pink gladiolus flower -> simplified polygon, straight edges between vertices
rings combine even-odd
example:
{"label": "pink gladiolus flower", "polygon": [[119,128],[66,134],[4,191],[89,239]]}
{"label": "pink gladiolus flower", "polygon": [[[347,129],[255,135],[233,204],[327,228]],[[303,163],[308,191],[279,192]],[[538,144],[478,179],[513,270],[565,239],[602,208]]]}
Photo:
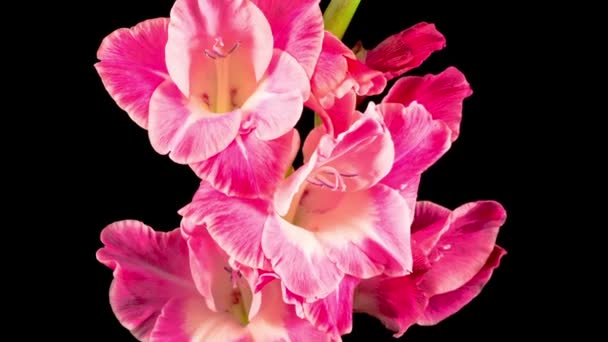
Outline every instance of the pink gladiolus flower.
{"label": "pink gladiolus flower", "polygon": [[361,281],[354,291],[354,310],[367,313],[378,318],[390,329],[396,332],[395,336],[399,338],[412,324],[431,325],[439,322],[458,311],[479,294],[506,252],[495,244],[497,235],[506,218],[506,213],[500,204],[490,201],[467,203],[453,211],[429,202],[419,202],[416,207],[416,214],[412,229],[412,248],[414,255],[414,273],[404,277],[379,277]]}
{"label": "pink gladiolus flower", "polygon": [[[145,21],[130,29],[119,29],[105,38],[99,49],[96,67],[108,92],[137,124],[148,130],[152,146],[158,153],[167,154],[178,163],[190,164],[200,177],[225,193],[250,197],[262,196],[272,192],[271,185],[284,176],[279,170],[288,166],[291,161],[290,146],[294,136],[292,129],[300,117],[304,101],[309,97],[311,77],[321,49],[323,30],[322,16],[316,0],[289,1],[249,0],[221,1],[217,0],[176,0],[169,19],[162,18]],[[268,161],[268,156],[260,157],[259,149],[272,151],[276,160]],[[264,180],[257,178],[254,169],[268,168]],[[220,156],[227,148],[229,156]]]}
{"label": "pink gladiolus flower", "polygon": [[204,230],[194,236],[181,237],[179,229],[166,233],[157,232],[137,221],[120,221],[107,226],[102,233],[101,238],[105,245],[97,254],[98,260],[115,271],[110,293],[110,304],[119,321],[140,341],[321,341],[329,341],[329,337],[295,315],[293,307],[283,303],[281,296],[281,287],[278,280],[270,281],[261,291],[254,291],[259,278],[255,271],[245,268],[238,269],[229,262],[229,258],[210,238]]}

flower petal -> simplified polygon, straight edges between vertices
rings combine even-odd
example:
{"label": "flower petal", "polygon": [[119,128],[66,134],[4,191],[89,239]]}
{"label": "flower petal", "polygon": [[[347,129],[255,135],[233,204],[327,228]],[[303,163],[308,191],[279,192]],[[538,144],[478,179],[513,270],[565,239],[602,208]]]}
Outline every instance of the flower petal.
{"label": "flower petal", "polygon": [[195,195],[192,202],[180,210],[179,214],[183,216],[185,220],[189,220],[191,224],[181,227],[192,228],[184,232],[188,235],[194,235],[198,229],[207,229],[214,240],[229,256],[245,266],[254,268],[267,269],[266,262],[261,248],[262,232],[269,208],[269,202],[262,200],[231,197],[217,191],[203,181]]}
{"label": "flower petal", "polygon": [[490,279],[494,269],[498,267],[501,259],[507,252],[499,246],[495,246],[493,250],[485,264],[482,268],[474,277],[461,287],[452,291],[431,297],[423,315],[419,319],[417,323],[421,325],[434,325],[446,318],[457,312],[479,294],[485,285]]}
{"label": "flower petal", "polygon": [[295,126],[301,115],[304,101],[308,98],[310,91],[309,81],[304,71],[294,58],[287,53],[276,50],[268,68],[266,76],[261,80],[256,90],[246,101],[241,108],[249,115],[255,133],[261,140],[268,140],[278,138],[286,133]]}
{"label": "flower petal", "polygon": [[391,170],[381,182],[397,190],[404,188],[442,156],[451,146],[450,131],[444,123],[438,120],[434,120],[430,114],[423,106],[413,101],[407,108],[400,104],[390,103],[384,103],[377,106],[377,110],[381,113],[389,130],[394,144],[395,156],[394,162]]}
{"label": "flower petal", "polygon": [[155,89],[169,76],[165,63],[165,53],[164,49],[167,39],[168,18],[158,18],[144,21],[129,29],[123,28],[116,30],[104,39],[97,53],[97,57],[100,61],[95,66],[106,89],[119,106],[142,128],[147,128],[149,105],[150,99]]}
{"label": "flower petal", "polygon": [[110,303],[117,318],[135,337],[141,340],[147,339],[163,308],[170,299],[178,297],[197,295],[188,264],[188,251],[185,243],[177,229],[168,233],[158,232],[138,221],[127,220],[113,223],[106,227],[101,234],[101,239],[105,246],[97,251],[97,259],[105,265],[114,270],[114,279],[110,291]]}
{"label": "flower petal", "polygon": [[283,136],[273,140],[267,141],[261,140],[251,133],[238,136],[224,151],[204,161],[191,165],[195,173],[202,179],[207,181],[216,189],[227,195],[251,198],[260,197],[271,198],[275,189],[284,176],[295,156],[299,147],[299,136],[296,130],[292,130]]}
{"label": "flower petal", "polygon": [[427,294],[432,295],[440,294],[452,291],[462,286],[474,277],[485,264],[494,248],[497,235],[499,230],[506,218],[506,212],[499,203],[492,201],[480,201],[466,204],[453,211],[449,217],[447,230],[442,234],[434,249],[430,253],[429,258],[432,265],[430,270],[426,272],[420,284]]}
{"label": "flower petal", "polygon": [[324,32],[324,27],[322,15],[319,4],[319,0],[284,1],[266,0],[252,0],[263,12],[270,24],[274,40],[274,47],[282,50],[293,56],[304,69],[309,78],[311,77],[319,56],[321,49]]}
{"label": "flower petal", "polygon": [[171,10],[166,49],[166,58],[169,74],[183,94],[200,96],[203,92],[214,98],[215,66],[216,59],[207,56],[205,51],[214,51],[215,46],[223,50],[222,54],[229,55],[230,72],[229,79],[229,89],[238,89],[241,82],[254,83],[262,77],[271,59],[273,47],[271,28],[263,13],[248,0],[225,1],[221,0],[177,0]]}
{"label": "flower petal", "polygon": [[396,81],[382,102],[385,103],[399,103],[408,106],[411,102],[416,101],[425,107],[435,120],[440,120],[446,123],[452,132],[451,137],[452,141],[456,140],[459,134],[462,111],[463,100],[473,93],[463,74],[454,67],[450,67],[443,72],[437,75],[427,75],[422,77],[412,76],[404,77]]}
{"label": "flower petal", "polygon": [[170,153],[170,158],[177,163],[190,164],[205,160],[224,150],[237,136],[241,122],[241,111],[237,109],[231,112],[220,114],[203,113],[202,108],[197,108],[183,96],[173,83],[167,81],[159,86],[153,95],[150,104],[149,129],[149,135],[152,146],[160,154]]}
{"label": "flower petal", "polygon": [[386,85],[386,80],[381,72],[369,68],[359,61],[353,52],[336,37],[331,33],[326,31],[320,56],[311,80],[311,90],[321,107],[325,108],[329,108],[333,106],[335,99],[341,98],[350,91],[354,90],[357,95],[363,96],[379,94],[383,91]]}
{"label": "flower petal", "polygon": [[319,156],[316,170],[313,175],[316,184],[329,187],[323,179],[331,178],[337,190],[344,191],[356,191],[369,188],[381,180],[390,170],[393,163],[394,153],[394,148],[389,132],[379,120],[368,113],[374,109],[370,106],[366,114],[356,121],[347,131],[340,134],[334,139],[327,135],[321,137],[316,152]]}
{"label": "flower petal", "polygon": [[350,276],[345,276],[337,289],[324,298],[312,303],[304,303],[303,306],[306,318],[315,326],[319,329],[333,336],[339,337],[339,336],[350,333],[352,329],[352,319],[353,309],[354,291],[360,280]]}
{"label": "flower petal", "polygon": [[397,192],[383,185],[377,185],[367,190],[347,193],[332,191],[314,187],[308,188],[303,195],[298,212],[294,220],[295,224],[315,233],[330,260],[334,262],[342,272],[363,279],[385,274],[393,276],[402,276],[412,271],[409,226],[414,214],[409,212],[405,202]]}
{"label": "flower petal", "polygon": [[315,300],[326,296],[337,288],[344,275],[326,255],[321,245],[313,233],[292,224],[275,215],[269,217],[266,222],[262,236],[262,246],[264,253],[270,260],[274,271],[278,274],[285,285],[290,291],[309,300]]}
{"label": "flower petal", "polygon": [[373,316],[381,320],[386,327],[391,330],[396,331],[394,337],[401,337],[409,327],[415,323],[423,313],[428,301],[427,297],[424,294],[416,285],[417,278],[412,276],[391,278],[379,277],[362,281],[355,291],[354,308],[354,312],[363,312]]}
{"label": "flower petal", "polygon": [[420,65],[433,52],[441,49],[445,47],[445,39],[442,34],[437,31],[434,24],[429,24],[425,22],[421,22],[399,33],[393,35],[387,38],[374,48],[368,51],[365,60],[365,64],[371,68],[383,72],[385,77],[390,80]]}
{"label": "flower petal", "polygon": [[254,341],[281,341],[290,342],[323,341],[330,341],[329,337],[325,334],[317,329],[307,321],[296,316],[293,306],[285,304],[282,299],[281,285],[279,280],[273,280],[262,289],[261,294],[262,301],[260,309],[258,313],[251,321],[248,327],[253,337]]}
{"label": "flower petal", "polygon": [[195,284],[199,292],[204,298],[209,309],[216,312],[223,312],[230,308],[229,300],[232,289],[232,285],[230,281],[230,273],[225,270],[229,267],[228,256],[212,239],[206,229],[197,226],[187,219],[183,219],[181,225],[181,229],[187,243],[189,251],[189,258],[191,273]]}
{"label": "flower petal", "polygon": [[163,309],[159,318],[150,337],[150,342],[183,341],[219,341],[242,342],[251,341],[251,337],[246,328],[238,324],[236,320],[228,313],[217,313],[210,310],[205,306],[204,300],[200,297],[173,298]]}

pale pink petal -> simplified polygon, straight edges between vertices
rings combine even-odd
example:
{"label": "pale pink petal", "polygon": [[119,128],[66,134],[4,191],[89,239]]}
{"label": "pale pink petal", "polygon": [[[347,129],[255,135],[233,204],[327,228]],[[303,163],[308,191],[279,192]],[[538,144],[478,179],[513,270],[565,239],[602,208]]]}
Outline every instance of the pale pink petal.
{"label": "pale pink petal", "polygon": [[416,285],[417,277],[413,276],[404,276],[406,277],[386,278],[374,278],[362,281],[355,290],[354,309],[355,312],[363,312],[378,318],[387,328],[396,332],[394,336],[398,337],[402,336],[411,325],[415,324],[423,313],[427,304],[428,300],[424,294]]}
{"label": "pale pink petal", "polygon": [[352,329],[352,321],[354,292],[355,288],[361,281],[357,278],[349,276],[345,276],[337,289],[324,298],[312,303],[304,303],[303,306],[306,319],[319,329],[334,336],[339,336],[350,333]]}
{"label": "pale pink petal", "polygon": [[262,236],[262,247],[266,256],[270,259],[273,269],[279,276],[289,290],[309,300],[315,300],[326,296],[337,288],[344,275],[327,256],[322,246],[313,233],[292,224],[275,215],[268,217]]}
{"label": "pale pink petal", "polygon": [[268,67],[267,74],[260,82],[256,90],[246,101],[242,106],[243,111],[250,115],[251,124],[255,134],[262,140],[268,140],[277,138],[283,135],[293,128],[301,116],[304,102],[308,97],[310,92],[309,81],[304,71],[294,58],[288,54],[276,49],[272,61]]}
{"label": "pale pink petal", "polygon": [[265,286],[261,292],[262,303],[259,312],[251,321],[248,327],[255,341],[272,341],[297,342],[320,341],[329,341],[330,337],[317,329],[307,321],[297,317],[293,307],[284,303],[282,299],[280,280],[274,280]]}
{"label": "pale pink petal", "polygon": [[456,140],[459,134],[462,112],[463,100],[473,93],[463,74],[454,67],[450,67],[443,72],[437,75],[427,75],[422,77],[414,76],[403,77],[396,82],[383,100],[384,103],[399,103],[408,106],[411,102],[416,101],[425,107],[435,120],[440,120],[446,123],[452,132],[451,137],[452,141]]}
{"label": "pale pink petal", "polygon": [[[328,135],[322,136],[318,144],[316,152],[319,158],[312,182],[317,185],[325,187],[332,187],[341,191],[356,191],[371,187],[383,178],[390,170],[393,163],[394,149],[390,134],[384,125],[370,114],[362,117],[351,126],[348,131],[341,133],[334,139]],[[373,105],[367,111],[373,111]]]}
{"label": "pale pink petal", "polygon": [[164,306],[171,298],[198,295],[191,276],[188,261],[188,249],[178,229],[168,233],[156,232],[149,227],[138,221],[127,220],[116,222],[106,227],[101,234],[101,239],[105,246],[97,252],[97,258],[100,262],[114,270],[114,279],[110,291],[110,303],[117,318],[135,337],[141,340],[147,340]]}
{"label": "pale pink petal", "polygon": [[149,104],[151,96],[158,85],[168,78],[168,73],[165,63],[165,46],[167,39],[168,18],[158,18],[144,21],[129,29],[125,28],[118,29],[106,37],[97,51],[97,57],[100,61],[95,66],[106,89],[119,106],[141,127],[147,128]]}
{"label": "pale pink petal", "polygon": [[269,203],[263,200],[232,197],[226,195],[214,189],[203,181],[192,202],[183,208],[178,213],[191,223],[181,228],[192,228],[184,233],[192,236],[198,229],[206,229],[219,246],[231,257],[240,263],[249,267],[266,269],[266,261],[261,247],[262,233],[266,219],[269,214]]}
{"label": "pale pink petal", "polygon": [[281,216],[287,215],[290,210],[295,210],[295,206],[298,204],[295,198],[301,191],[302,187],[306,186],[306,181],[315,168],[318,156],[317,154],[313,154],[310,160],[300,167],[285,180],[279,184],[274,196],[274,210]]}
{"label": "pale pink petal", "polygon": [[206,94],[211,98],[215,98],[215,85],[217,81],[216,66],[217,60],[207,55],[218,49],[220,53],[229,56],[220,62],[229,64],[227,89],[239,91],[245,86],[247,92],[264,74],[272,56],[273,45],[271,28],[263,13],[254,4],[247,0],[226,1],[222,0],[177,0],[171,10],[166,49],[166,61],[170,76],[184,95],[199,96]]}
{"label": "pale pink petal", "polygon": [[292,130],[283,136],[273,140],[265,141],[261,140],[251,133],[240,135],[222,152],[204,161],[191,165],[196,174],[202,179],[207,181],[216,189],[227,195],[252,198],[257,197],[271,197],[279,182],[283,179],[295,156],[299,147],[299,136],[296,130]]}
{"label": "pale pink petal", "polygon": [[394,103],[384,103],[377,106],[377,110],[381,113],[391,135],[394,146],[395,156],[393,166],[387,176],[381,182],[399,191],[439,159],[451,146],[450,131],[442,121],[434,120],[428,111],[420,104],[413,102],[407,107]]}
{"label": "pale pink petal", "polygon": [[329,108],[333,106],[335,99],[341,98],[350,91],[354,90],[356,94],[362,96],[380,94],[386,85],[386,80],[381,72],[367,68],[363,63],[358,60],[353,52],[336,37],[329,32],[325,32],[322,50],[311,81],[311,90],[321,107],[325,108]]}
{"label": "pale pink petal", "polygon": [[311,186],[304,192],[294,221],[297,225],[315,233],[329,259],[344,273],[360,278],[369,278],[383,274],[394,276],[402,276],[412,271],[412,257],[410,247],[409,226],[414,214],[409,212],[405,202],[397,192],[381,184],[364,191],[346,193],[327,190]]}
{"label": "pale pink petal", "polygon": [[429,260],[432,264],[430,270],[425,274],[420,286],[429,295],[441,294],[452,291],[462,286],[474,277],[486,263],[487,260],[494,248],[497,235],[499,230],[506,218],[506,213],[504,209],[499,203],[492,201],[480,201],[466,204],[453,211],[448,220],[449,227],[443,234],[429,255]]}
{"label": "pale pink petal", "polygon": [[216,312],[223,312],[229,308],[228,300],[232,291],[232,285],[230,281],[230,273],[225,270],[229,267],[228,260],[228,256],[210,237],[206,229],[197,226],[185,218],[181,224],[181,228],[188,245],[189,251],[189,258],[191,273],[194,281],[199,292],[204,298],[209,309]]}
{"label": "pale pink petal", "polygon": [[506,253],[505,250],[498,246],[495,246],[487,261],[480,271],[470,280],[467,283],[453,291],[431,297],[423,315],[419,319],[417,323],[421,325],[434,325],[458,311],[467,304],[479,294],[485,285],[490,279],[494,269],[498,267],[501,259]]}
{"label": "pale pink petal", "polygon": [[435,25],[422,22],[399,33],[393,35],[387,38],[374,48],[368,51],[365,60],[366,65],[376,70],[383,71],[386,78],[391,79],[400,75],[418,66],[432,53],[445,47],[445,38],[436,30]]}
{"label": "pale pink petal", "polygon": [[324,32],[324,27],[322,15],[319,4],[319,0],[284,1],[268,0],[252,0],[263,12],[270,24],[274,40],[274,47],[285,51],[295,58],[304,69],[309,78],[311,77],[318,58],[320,53]]}
{"label": "pale pink petal", "polygon": [[249,342],[253,341],[249,331],[243,326],[239,325],[237,321],[228,313],[217,313],[210,310],[206,307],[202,297],[186,297],[172,299],[164,308],[151,334],[149,342],[161,342],[212,341]]}
{"label": "pale pink petal", "polygon": [[313,128],[308,134],[306,138],[302,147],[303,157],[303,161],[305,164],[308,163],[311,157],[317,148],[321,139],[327,132],[327,131],[324,125],[320,125]]}
{"label": "pale pink petal", "polygon": [[348,130],[353,123],[362,115],[356,111],[357,100],[357,96],[355,92],[351,90],[344,95],[343,97],[334,99],[332,106],[328,108],[323,108],[312,95],[306,104],[309,108],[313,109],[322,121],[325,131],[333,137]]}
{"label": "pale pink petal", "polygon": [[170,158],[178,163],[190,164],[205,160],[224,150],[237,136],[241,122],[241,111],[237,109],[228,113],[220,114],[204,113],[202,107],[198,108],[194,104],[184,97],[173,83],[166,81],[157,88],[152,97],[150,104],[149,129],[149,135],[152,146],[160,154],[169,154]]}

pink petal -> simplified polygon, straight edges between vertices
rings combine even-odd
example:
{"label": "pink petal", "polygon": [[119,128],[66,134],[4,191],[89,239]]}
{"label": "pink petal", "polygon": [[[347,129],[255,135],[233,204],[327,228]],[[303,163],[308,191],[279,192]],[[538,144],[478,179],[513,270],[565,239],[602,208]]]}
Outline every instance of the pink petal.
{"label": "pink petal", "polygon": [[[325,180],[329,179],[333,184],[335,188],[341,191],[355,191],[371,187],[383,178],[390,170],[393,163],[394,149],[389,132],[380,121],[370,114],[360,118],[347,131],[340,134],[334,140],[328,135],[321,137],[316,152],[320,155],[317,164],[317,169],[314,173],[314,179],[313,184],[321,184],[321,186],[328,186]],[[373,105],[366,112],[373,111]]]}
{"label": "pink petal", "polygon": [[204,161],[191,165],[196,174],[202,179],[207,181],[215,188],[223,193],[231,196],[248,197],[271,197],[278,183],[283,179],[295,156],[299,147],[299,137],[297,131],[293,129],[283,136],[273,140],[267,141],[261,140],[251,133],[240,135],[222,152]]}
{"label": "pink petal", "polygon": [[396,332],[394,336],[398,337],[402,336],[409,327],[418,321],[424,311],[428,301],[425,295],[416,285],[417,278],[413,276],[407,276],[403,277],[389,278],[379,277],[362,281],[355,291],[354,308],[354,312],[363,312],[378,318],[387,328]]}
{"label": "pink petal", "polygon": [[256,135],[263,140],[275,139],[283,135],[293,128],[301,116],[304,102],[308,97],[310,92],[309,81],[304,71],[294,58],[287,53],[276,50],[268,68],[266,76],[260,81],[256,90],[246,101],[242,107],[243,111],[251,115],[250,119]]}
{"label": "pink petal", "polygon": [[421,201],[416,204],[415,209],[415,216],[411,227],[412,233],[412,251],[414,258],[414,269],[427,271],[431,266],[429,259],[431,252],[436,246],[440,238],[449,228],[448,220],[451,213],[449,209],[443,207],[431,202]]}
{"label": "pink petal", "polygon": [[252,0],[263,12],[270,24],[274,40],[274,47],[282,50],[293,56],[304,69],[309,78],[311,77],[318,58],[320,53],[324,32],[323,19],[318,0],[285,1],[265,0]]}
{"label": "pink petal", "polygon": [[373,69],[384,72],[384,76],[389,80],[398,76],[420,65],[433,52],[441,49],[445,47],[445,38],[436,30],[435,25],[422,22],[401,32],[387,38],[374,48],[368,51],[365,60],[366,65]]}
{"label": "pink petal", "polygon": [[453,211],[448,220],[448,228],[441,236],[434,249],[430,252],[429,257],[432,267],[424,276],[420,285],[428,295],[441,294],[455,290],[469,281],[482,269],[494,248],[497,235],[499,230],[506,218],[506,212],[499,203],[491,201],[480,201],[466,204]]}
{"label": "pink petal", "polygon": [[105,265],[114,270],[114,279],[110,291],[110,303],[117,318],[135,337],[141,340],[147,340],[165,304],[172,298],[197,295],[188,264],[187,247],[178,230],[167,233],[157,232],[140,222],[128,220],[112,223],[101,232],[101,239],[105,246],[97,252],[97,259]]}
{"label": "pink petal", "polygon": [[355,54],[335,36],[329,32],[325,32],[322,50],[311,81],[311,91],[323,108],[329,108],[333,106],[335,99],[341,98],[350,91],[354,90],[356,94],[361,96],[368,95],[373,95],[381,93],[386,85],[386,80],[382,73],[368,68],[356,58]]}
{"label": "pink petal", "polygon": [[304,193],[294,222],[299,226],[315,233],[329,259],[343,272],[356,277],[365,279],[384,274],[395,276],[401,276],[409,273],[412,269],[412,258],[410,248],[409,223],[412,219],[413,213],[409,212],[405,202],[397,192],[383,185],[377,185],[365,191],[346,193],[326,190],[314,187],[308,188]]}
{"label": "pink petal", "polygon": [[271,282],[262,289],[261,293],[262,303],[259,312],[251,321],[248,327],[253,337],[254,341],[283,341],[288,342],[329,341],[330,337],[317,329],[307,321],[297,317],[292,306],[284,303],[282,298],[280,281],[276,280]]}
{"label": "pink petal", "polygon": [[152,146],[160,154],[170,153],[170,158],[177,163],[190,164],[205,160],[224,150],[237,136],[241,122],[241,110],[236,110],[228,113],[220,114],[205,113],[184,97],[173,83],[166,81],[157,88],[152,97],[150,104],[149,129],[149,135]]}
{"label": "pink petal", "polygon": [[323,124],[325,131],[333,137],[348,130],[353,123],[360,117],[361,113],[356,111],[357,100],[357,96],[355,92],[351,90],[344,95],[343,97],[334,99],[333,104],[328,108],[323,108],[312,95],[308,102],[305,104],[314,111],[320,118]]}
{"label": "pink petal", "polygon": [[312,303],[304,303],[303,305],[306,318],[315,326],[321,330],[331,335],[339,337],[339,336],[350,333],[352,329],[352,319],[353,309],[354,291],[360,280],[350,276],[345,276],[337,289],[324,298]]}
{"label": "pink petal", "polygon": [[203,296],[206,301],[206,306],[211,310],[217,312],[223,312],[229,308],[228,302],[232,288],[230,280],[230,274],[225,270],[229,266],[228,259],[228,255],[213,241],[204,227],[199,227],[186,219],[181,222],[181,228],[188,245],[189,251],[189,259],[192,276],[199,292]]}
{"label": "pink petal", "polygon": [[292,224],[275,215],[268,217],[262,236],[262,247],[266,256],[270,259],[273,269],[280,277],[290,291],[309,300],[315,300],[326,296],[337,288],[344,275],[326,255],[320,243],[313,233]]}
{"label": "pink petal", "polygon": [[181,228],[191,228],[184,232],[188,235],[194,235],[198,229],[206,229],[219,246],[231,257],[248,267],[265,269],[266,263],[261,247],[262,235],[262,230],[267,217],[268,217],[269,203],[263,200],[231,197],[215,190],[203,181],[195,195],[192,202],[178,212],[190,223]]}
{"label": "pink petal", "polygon": [[500,260],[506,253],[505,250],[496,245],[493,250],[482,269],[470,280],[461,287],[450,292],[431,297],[425,311],[423,316],[419,318],[417,323],[421,325],[434,325],[446,318],[457,312],[479,294],[491,277],[493,270],[499,266]]}
{"label": "pink petal", "polygon": [[392,169],[381,182],[397,190],[405,187],[424,171],[438,160],[451,146],[450,131],[444,123],[438,120],[433,120],[430,114],[423,106],[413,101],[407,108],[400,104],[390,103],[384,103],[377,106],[377,110],[382,113],[385,123],[391,134],[394,143],[395,157]]}
{"label": "pink petal", "polygon": [[144,21],[129,29],[123,28],[116,30],[104,39],[97,53],[97,57],[100,61],[95,66],[107,91],[122,109],[142,128],[147,128],[148,120],[149,102],[154,91],[168,76],[165,60],[164,48],[167,41],[167,29],[169,21],[167,18],[158,18]]}
{"label": "pink petal", "polygon": [[236,320],[228,313],[216,313],[208,309],[201,297],[174,298],[164,307],[160,316],[150,336],[149,342],[186,341],[219,341],[242,342],[253,341],[246,328],[238,324]]}
{"label": "pink petal", "polygon": [[271,28],[263,13],[252,3],[246,0],[225,1],[221,0],[177,0],[172,8],[166,48],[166,58],[169,74],[183,94],[199,96],[205,93],[211,97],[215,97],[213,84],[216,78],[215,60],[206,55],[205,50],[212,51],[220,38],[224,54],[229,54],[230,71],[229,76],[229,89],[239,90],[244,81],[247,89],[262,77],[271,59],[273,46]]}
{"label": "pink petal", "polygon": [[414,76],[410,76],[399,79],[391,88],[382,102],[387,103],[400,103],[407,106],[412,102],[416,101],[425,107],[435,120],[440,120],[446,123],[452,132],[451,137],[452,141],[456,140],[459,134],[461,118],[462,118],[462,104],[464,99],[473,93],[463,74],[455,68],[451,67],[437,75],[427,75],[422,77]]}
{"label": "pink petal", "polygon": [[300,167],[286,179],[279,184],[274,196],[274,210],[281,216],[287,215],[290,210],[294,210],[294,206],[298,203],[293,203],[297,195],[302,191],[302,187],[305,187],[307,179],[313,171],[316,166],[318,155],[314,153],[309,161]]}

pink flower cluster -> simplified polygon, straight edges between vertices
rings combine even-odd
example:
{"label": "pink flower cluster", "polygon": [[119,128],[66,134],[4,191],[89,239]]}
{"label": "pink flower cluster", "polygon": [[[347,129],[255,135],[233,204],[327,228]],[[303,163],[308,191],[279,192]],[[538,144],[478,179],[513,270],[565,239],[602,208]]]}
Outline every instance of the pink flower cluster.
{"label": "pink flower cluster", "polygon": [[[100,235],[104,245],[97,253],[98,260],[115,271],[109,301],[120,323],[141,341],[338,341],[352,329],[352,312],[363,312],[376,317],[400,337],[412,324],[433,325],[459,310],[479,293],[506,251],[495,244],[499,228],[505,222],[505,210],[493,200],[468,203],[452,211],[430,202],[416,202],[421,173],[438,160],[458,137],[463,100],[472,93],[463,73],[452,67],[437,75],[399,77],[380,103],[369,102],[363,113],[356,109],[366,96],[381,94],[389,81],[420,65],[431,53],[444,47],[445,39],[432,24],[421,23],[390,37],[371,50],[350,49],[329,32],[325,32],[318,0],[281,1],[265,0],[176,0],[169,17],[147,20],[134,27],[113,32],[100,45],[96,67],[108,92],[139,126],[147,130],[153,149],[179,163],[189,165],[202,181],[191,202],[178,212],[182,217],[180,227],[170,232],[158,232],[138,221],[120,221],[107,226]],[[323,121],[303,141],[304,164],[295,171],[291,166],[301,142],[295,127],[305,105],[315,111]]]}

